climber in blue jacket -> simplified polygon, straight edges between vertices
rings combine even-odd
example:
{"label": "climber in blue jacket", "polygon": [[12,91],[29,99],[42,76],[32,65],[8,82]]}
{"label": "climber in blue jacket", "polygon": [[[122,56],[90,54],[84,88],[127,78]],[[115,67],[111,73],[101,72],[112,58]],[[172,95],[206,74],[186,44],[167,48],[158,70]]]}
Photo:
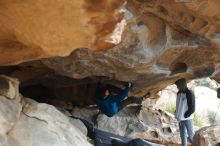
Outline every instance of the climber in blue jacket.
{"label": "climber in blue jacket", "polygon": [[113,95],[113,90],[115,90],[115,87],[113,86],[104,86],[100,83],[98,83],[98,86],[96,92],[97,93],[94,99],[95,102],[102,112],[109,117],[113,117],[116,114],[122,109],[126,107],[127,105],[135,103],[136,104],[141,104],[144,99],[150,95],[149,91],[145,96],[141,98],[133,97],[134,96],[126,98],[127,97],[132,85],[130,82],[123,90],[119,92],[115,95]]}

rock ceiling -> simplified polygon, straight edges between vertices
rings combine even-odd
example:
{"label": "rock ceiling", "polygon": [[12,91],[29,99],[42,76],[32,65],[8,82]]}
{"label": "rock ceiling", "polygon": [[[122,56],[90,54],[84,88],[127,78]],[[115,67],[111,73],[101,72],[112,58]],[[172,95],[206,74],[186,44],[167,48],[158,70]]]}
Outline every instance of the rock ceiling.
{"label": "rock ceiling", "polygon": [[133,81],[136,85],[136,89],[146,88],[157,91],[172,83],[177,79],[181,77],[185,77],[191,79],[210,76],[219,81],[220,59],[220,0],[109,0],[49,0],[27,1],[10,0],[6,1],[0,1],[0,67],[0,72],[19,78],[22,82],[50,72],[73,78],[80,79],[93,76],[106,76],[113,80],[128,81]]}

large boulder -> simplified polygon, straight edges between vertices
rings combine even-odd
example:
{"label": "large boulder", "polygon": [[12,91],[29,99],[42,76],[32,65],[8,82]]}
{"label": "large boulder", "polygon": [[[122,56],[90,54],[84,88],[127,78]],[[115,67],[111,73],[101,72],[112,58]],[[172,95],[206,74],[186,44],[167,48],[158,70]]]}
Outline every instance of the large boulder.
{"label": "large boulder", "polygon": [[8,133],[9,137],[18,142],[20,146],[49,146],[47,145],[56,146],[82,146],[86,145],[90,146],[91,144],[87,141],[87,137],[81,132],[81,128],[77,128],[78,126],[80,127],[85,126],[81,123],[71,122],[70,119],[54,107],[50,105],[44,104],[40,104],[34,101],[29,99],[25,99],[25,103],[23,109],[23,113],[20,118],[19,120],[14,126],[13,130]]}
{"label": "large boulder", "polygon": [[212,126],[204,127],[197,131],[194,137],[194,145],[197,146],[219,146],[220,144],[220,125],[215,125],[217,126]]}
{"label": "large boulder", "polygon": [[[15,94],[9,94],[12,93],[17,93],[18,89],[18,81],[12,78],[0,76],[0,80],[3,85],[0,89],[1,93],[0,98],[0,145],[3,146],[65,146],[88,146],[93,145],[88,142],[87,137],[87,129],[81,121],[77,120],[71,119],[53,106],[51,105],[36,102],[36,101],[26,98],[20,97],[21,101],[14,98]],[[15,84],[12,82],[15,81]]]}
{"label": "large boulder", "polygon": [[88,108],[81,108],[80,111],[77,107],[73,109],[72,113],[74,116],[81,117],[90,121],[91,122],[99,129],[113,133],[118,134],[122,136],[127,136],[133,138],[140,138],[158,143],[163,144],[180,144],[180,139],[179,135],[178,124],[176,120],[169,114],[165,112],[160,110],[143,107],[141,108],[138,106],[130,106],[121,111],[116,115],[115,116],[110,118],[105,115],[101,112],[97,112],[97,110],[92,107]]}

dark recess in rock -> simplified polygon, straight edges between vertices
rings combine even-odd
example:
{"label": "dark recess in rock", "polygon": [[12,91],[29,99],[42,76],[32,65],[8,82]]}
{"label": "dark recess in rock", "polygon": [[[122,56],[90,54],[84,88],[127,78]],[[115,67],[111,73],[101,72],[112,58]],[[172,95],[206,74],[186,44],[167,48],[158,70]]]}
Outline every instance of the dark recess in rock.
{"label": "dark recess in rock", "polygon": [[171,72],[171,76],[172,75],[179,73],[183,73],[187,71],[187,67],[188,68],[186,63],[180,62],[175,63],[171,64],[170,68]]}
{"label": "dark recess in rock", "polygon": [[166,133],[172,133],[172,131],[170,127],[165,127],[167,128],[162,128],[163,132]]}
{"label": "dark recess in rock", "polygon": [[95,94],[95,91],[97,87],[98,82],[102,79],[103,80],[103,84],[112,84],[121,88],[128,83],[115,80],[110,80],[109,78],[105,77],[99,77],[95,76],[82,79],[74,79],[69,77],[53,74],[48,74],[42,76],[35,79],[32,79],[21,84],[20,89],[21,94],[26,97],[32,98],[37,101],[40,102],[48,103],[53,104],[54,101],[60,101],[64,103],[70,103],[73,105],[83,106],[86,105],[93,105],[94,103],[92,99],[92,98]]}
{"label": "dark recess in rock", "polygon": [[151,131],[151,135],[156,138],[160,137],[159,136],[157,132],[155,131]]}

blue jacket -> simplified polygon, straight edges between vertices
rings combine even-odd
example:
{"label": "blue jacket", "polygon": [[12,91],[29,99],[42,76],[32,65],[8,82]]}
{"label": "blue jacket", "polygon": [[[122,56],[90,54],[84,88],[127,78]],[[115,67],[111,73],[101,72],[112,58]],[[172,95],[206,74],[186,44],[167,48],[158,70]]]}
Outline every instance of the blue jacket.
{"label": "blue jacket", "polygon": [[118,103],[123,100],[124,100],[127,95],[128,97],[128,93],[130,88],[128,87],[126,87],[126,88],[119,93],[119,94],[114,96],[110,94],[109,96],[104,99],[101,99],[96,97],[94,98],[95,102],[98,106],[108,117],[112,117],[113,116],[119,111],[119,107]]}

